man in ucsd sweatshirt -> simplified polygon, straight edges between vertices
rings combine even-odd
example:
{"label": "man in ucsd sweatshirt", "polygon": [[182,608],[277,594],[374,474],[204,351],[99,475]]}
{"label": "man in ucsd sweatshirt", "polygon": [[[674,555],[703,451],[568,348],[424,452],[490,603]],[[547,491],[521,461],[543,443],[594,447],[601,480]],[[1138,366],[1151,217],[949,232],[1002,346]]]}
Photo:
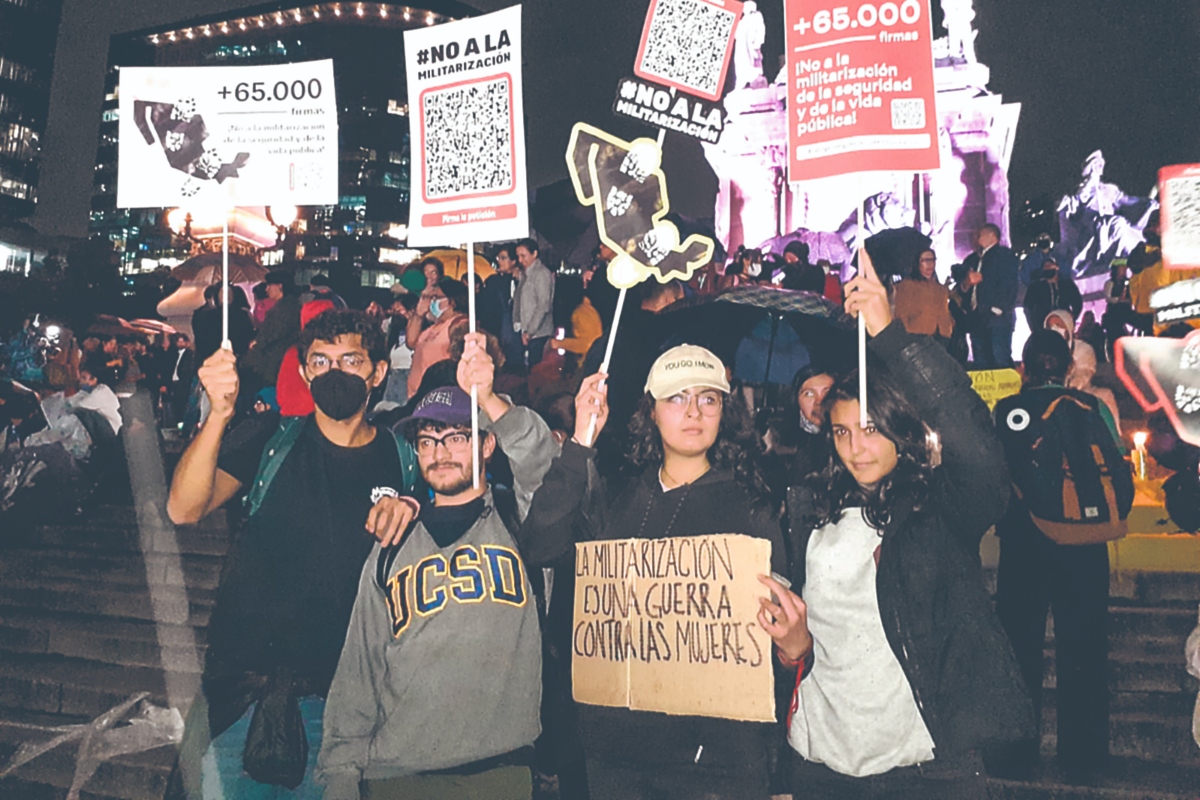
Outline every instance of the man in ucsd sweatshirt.
{"label": "man in ucsd sweatshirt", "polygon": [[[396,549],[375,548],[364,566],[348,634],[327,702],[319,766],[325,800],[357,800],[361,794],[375,799],[435,795],[527,800],[532,794],[530,763],[534,739],[540,734],[541,642],[538,614],[526,572],[562,551],[562,542],[522,541],[512,516],[522,519],[558,448],[546,424],[531,409],[513,406],[493,391],[494,366],[479,334],[470,334],[458,372],[458,386],[432,391],[401,425],[417,451],[420,469],[434,496]],[[483,463],[501,446],[510,461],[514,480],[511,514],[481,476],[479,489],[473,488],[469,388],[474,383],[487,432],[480,435]]]}

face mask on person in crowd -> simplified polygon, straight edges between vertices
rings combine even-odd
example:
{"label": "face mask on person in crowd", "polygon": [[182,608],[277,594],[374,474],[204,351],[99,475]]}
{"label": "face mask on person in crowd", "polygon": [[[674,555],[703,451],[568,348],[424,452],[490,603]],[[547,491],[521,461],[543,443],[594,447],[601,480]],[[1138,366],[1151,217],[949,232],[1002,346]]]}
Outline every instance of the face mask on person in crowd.
{"label": "face mask on person in crowd", "polygon": [[750,277],[758,277],[762,272],[762,262],[752,261],[745,268],[746,275]]}
{"label": "face mask on person in crowd", "polygon": [[817,434],[821,432],[821,425],[814,423],[802,414],[798,415],[800,427],[801,427],[803,431],[811,435]]}
{"label": "face mask on person in crowd", "polygon": [[369,391],[366,381],[360,377],[335,368],[313,379],[309,385],[315,406],[329,418],[339,421],[349,419],[364,408],[368,399]]}
{"label": "face mask on person in crowd", "polygon": [[440,318],[444,312],[443,300],[440,298],[436,298],[430,302],[430,314],[435,320]]}

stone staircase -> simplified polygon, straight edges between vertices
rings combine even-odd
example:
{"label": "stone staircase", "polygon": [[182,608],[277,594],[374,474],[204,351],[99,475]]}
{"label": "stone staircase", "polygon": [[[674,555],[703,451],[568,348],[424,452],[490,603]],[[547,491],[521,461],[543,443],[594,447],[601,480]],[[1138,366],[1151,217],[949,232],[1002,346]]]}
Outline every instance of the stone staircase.
{"label": "stone staircase", "polygon": [[1192,715],[1200,682],[1186,672],[1183,650],[1188,635],[1196,625],[1200,594],[1200,575],[1185,573],[1114,573],[1110,587],[1110,751],[1114,761],[1106,774],[1087,787],[1065,784],[1053,758],[1055,743],[1055,658],[1052,625],[1047,635],[1042,742],[1044,773],[1037,782],[990,780],[990,800],[1042,800],[1048,798],[1069,798],[1081,800],[1197,800],[1200,796],[1200,748],[1192,738]]}
{"label": "stone staircase", "polygon": [[[149,692],[152,703],[178,708],[184,716],[198,686],[207,624],[230,536],[221,512],[197,526],[175,529],[162,515],[165,486],[158,437],[148,434],[142,441],[126,438],[131,462],[152,461],[148,480],[137,482],[135,503],[94,507],[81,516],[39,526],[0,525],[0,769],[23,742],[44,742],[53,736],[45,728],[88,722],[138,692]],[[1054,645],[1052,629],[1047,639],[1043,729],[1044,774],[1036,781],[989,780],[989,800],[1200,800],[1200,749],[1191,738],[1191,714],[1200,682],[1185,673],[1183,643],[1196,623],[1200,594],[1200,573],[1120,573],[1113,576],[1111,588],[1110,684],[1112,691],[1110,736],[1113,765],[1105,776],[1087,787],[1064,782],[1054,763]],[[83,787],[82,800],[161,800],[175,749],[162,748],[104,761]],[[71,742],[40,756],[0,781],[0,800],[63,800],[76,772],[77,743]]]}
{"label": "stone staircase", "polygon": [[[0,533],[0,767],[22,742],[44,742],[53,737],[46,727],[88,722],[138,692],[148,692],[154,705],[178,707],[185,716],[199,682],[205,632],[228,543],[223,514],[216,514],[200,526],[175,530],[168,524],[140,525],[133,506],[98,506],[80,518]],[[81,797],[108,800],[161,800],[175,751],[169,746],[153,750],[104,762],[85,785]],[[66,796],[75,772],[78,743],[68,742],[26,764],[0,782],[0,800],[59,800]]]}

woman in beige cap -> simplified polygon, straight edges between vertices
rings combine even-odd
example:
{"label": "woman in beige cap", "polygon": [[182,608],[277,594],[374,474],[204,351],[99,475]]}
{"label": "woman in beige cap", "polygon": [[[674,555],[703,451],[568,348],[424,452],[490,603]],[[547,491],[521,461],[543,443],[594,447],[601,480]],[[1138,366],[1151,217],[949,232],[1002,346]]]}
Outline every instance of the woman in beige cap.
{"label": "woman in beige cap", "polygon": [[[643,396],[632,419],[630,461],[638,471],[621,487],[601,481],[594,464],[596,450],[586,445],[591,415],[597,416],[597,435],[609,418],[603,373],[586,378],[576,398],[576,430],[546,474],[523,526],[528,537],[569,531],[575,540],[652,539],[734,533],[771,540],[773,570],[782,574],[787,567],[778,520],[769,504],[766,484],[756,463],[757,444],[746,409],[740,402],[731,402],[726,366],[706,348],[683,344],[664,353],[652,366]],[[771,795],[768,780],[772,750],[782,739],[777,725],[698,716],[674,715],[581,704],[579,718],[592,800],[655,798],[765,799]],[[755,631],[762,654],[771,652],[769,638]]]}

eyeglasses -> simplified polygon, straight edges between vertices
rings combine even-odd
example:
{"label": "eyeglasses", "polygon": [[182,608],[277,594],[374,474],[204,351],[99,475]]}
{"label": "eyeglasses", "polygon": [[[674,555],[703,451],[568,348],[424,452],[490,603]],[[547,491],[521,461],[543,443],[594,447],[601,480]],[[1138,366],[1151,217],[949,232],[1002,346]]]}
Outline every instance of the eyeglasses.
{"label": "eyeglasses", "polygon": [[921,257],[919,260],[920,263],[936,263],[937,259],[936,256],[931,256],[929,257]]}
{"label": "eyeglasses", "polygon": [[470,434],[459,432],[453,432],[439,438],[425,435],[420,435],[416,438],[415,445],[418,453],[427,455],[435,452],[439,444],[445,446],[448,451],[455,452],[463,452],[469,447],[471,440]]}
{"label": "eyeglasses", "polygon": [[675,412],[682,413],[689,409],[693,400],[697,401],[696,405],[700,413],[705,416],[715,416],[720,413],[723,402],[721,396],[715,393],[692,394],[678,393],[661,400],[668,408]]}
{"label": "eyeglasses", "polygon": [[316,374],[322,374],[326,372],[336,363],[341,371],[358,372],[369,360],[368,356],[358,353],[347,353],[332,359],[326,355],[317,353],[309,356],[306,362],[307,367],[310,372]]}

